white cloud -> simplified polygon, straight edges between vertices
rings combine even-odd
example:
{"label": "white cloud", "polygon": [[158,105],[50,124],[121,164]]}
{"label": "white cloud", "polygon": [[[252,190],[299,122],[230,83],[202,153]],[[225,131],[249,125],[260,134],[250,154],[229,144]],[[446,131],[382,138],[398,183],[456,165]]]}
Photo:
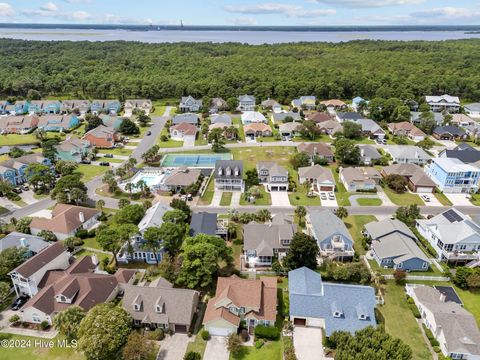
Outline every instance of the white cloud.
{"label": "white cloud", "polygon": [[139,19],[129,18],[106,13],[98,20],[102,23],[115,24],[146,24],[148,25],[153,23],[152,19]]}
{"label": "white cloud", "polygon": [[84,3],[82,4],[91,3],[94,1],[92,0],[62,0],[65,2],[72,4],[79,4]]}
{"label": "white cloud", "polygon": [[382,7],[402,5],[407,5],[418,4],[423,2],[426,0],[312,0],[317,3],[321,3],[329,5],[334,5],[340,7],[365,8],[366,7]]}
{"label": "white cloud", "polygon": [[248,14],[253,15],[276,14],[280,14],[289,17],[307,17],[309,18],[336,14],[335,9],[306,9],[301,6],[278,3],[262,3],[264,4],[248,5],[233,5],[225,6],[224,10],[231,13]]}
{"label": "white cloud", "polygon": [[75,12],[67,13],[63,14],[62,17],[76,21],[85,21],[91,19],[92,17],[90,14],[84,11],[73,11]]}
{"label": "white cloud", "polygon": [[440,8],[435,8],[418,11],[410,14],[412,17],[419,18],[426,18],[424,19],[432,18],[455,19],[462,19],[477,18],[480,14],[480,10],[469,9],[465,8],[445,7]]}
{"label": "white cloud", "polygon": [[234,25],[241,26],[250,26],[257,25],[257,21],[253,18],[249,17],[239,17],[241,18],[236,18],[231,20],[230,22]]}
{"label": "white cloud", "polygon": [[30,17],[41,17],[57,19],[62,20],[67,20],[76,21],[80,22],[85,21],[92,19],[92,16],[88,13],[84,11],[61,11],[57,5],[53,2],[49,2],[36,9],[26,9],[21,11],[21,14]]}
{"label": "white cloud", "polygon": [[56,4],[52,2],[48,2],[40,7],[41,10],[51,12],[55,12],[59,10],[57,5]]}
{"label": "white cloud", "polygon": [[11,17],[15,16],[15,12],[13,8],[10,4],[6,3],[0,3],[0,17]]}

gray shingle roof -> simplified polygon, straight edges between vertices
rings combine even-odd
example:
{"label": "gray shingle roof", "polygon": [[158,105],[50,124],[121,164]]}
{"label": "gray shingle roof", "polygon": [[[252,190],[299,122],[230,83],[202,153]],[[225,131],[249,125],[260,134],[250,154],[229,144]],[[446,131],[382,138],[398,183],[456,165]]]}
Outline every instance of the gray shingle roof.
{"label": "gray shingle roof", "polygon": [[373,239],[379,239],[389,234],[394,233],[402,233],[407,236],[416,241],[416,238],[412,231],[410,230],[406,224],[397,219],[386,219],[384,220],[371,222],[365,225],[365,228],[369,234]]}
{"label": "gray shingle roof", "polygon": [[37,236],[24,234],[17,232],[13,232],[0,239],[0,252],[9,248],[15,247],[17,248],[25,246],[32,252],[37,253],[43,249],[49,246],[49,243],[42,238]]}
{"label": "gray shingle roof", "polygon": [[[366,286],[339,284],[322,282],[321,275],[307,268],[303,267],[289,272],[288,276],[290,293],[289,291],[290,316],[297,317],[304,317],[324,319],[325,325],[326,335],[329,336],[335,331],[347,331],[353,333],[366,327],[376,325],[375,315],[374,311],[376,303],[375,292],[372,287]],[[336,310],[342,314],[337,318],[333,315]],[[367,316],[364,320],[360,319],[360,315]]]}
{"label": "gray shingle roof", "polygon": [[377,256],[381,259],[389,258],[393,258],[394,263],[400,263],[407,260],[416,258],[428,262],[428,258],[412,239],[400,233],[394,233],[387,235],[378,240],[373,240],[372,244],[372,248]]}
{"label": "gray shingle roof", "polygon": [[376,148],[371,145],[365,144],[361,144],[357,146],[360,148],[361,157],[364,158],[369,157],[367,158],[375,159],[379,159],[381,158],[381,154],[378,152]]}
{"label": "gray shingle roof", "polygon": [[211,118],[211,124],[215,124],[219,123],[228,125],[232,125],[232,118],[227,114],[220,114],[216,115],[212,115]]}
{"label": "gray shingle roof", "polygon": [[281,113],[275,113],[272,115],[275,122],[277,122],[284,121],[286,117],[290,117],[293,118],[294,121],[300,121],[301,119],[301,117],[299,113],[297,112],[287,112],[283,113],[283,112]]}
{"label": "gray shingle roof", "polygon": [[239,160],[217,160],[215,163],[215,171],[214,175],[216,179],[243,179],[243,162]]}
{"label": "gray shingle roof", "polygon": [[163,223],[163,216],[167,211],[174,210],[169,206],[159,202],[154,205],[147,210],[144,217],[143,217],[138,226],[141,233],[149,227],[160,227]]}
{"label": "gray shingle roof", "polygon": [[217,227],[217,214],[215,213],[199,212],[201,213],[193,213],[190,224],[190,235],[193,236],[200,234],[215,235]]}
{"label": "gray shingle roof", "polygon": [[273,249],[284,249],[289,247],[282,245],[281,240],[292,240],[294,235],[296,232],[296,226],[293,224],[265,224],[251,223],[243,226],[244,235],[244,248],[246,251],[255,250],[257,256],[274,256]]}
{"label": "gray shingle roof", "polygon": [[465,131],[458,127],[450,125],[445,125],[447,126],[440,126],[436,127],[433,131],[434,133],[439,134],[448,133],[453,135],[454,136],[463,136],[466,134]]}
{"label": "gray shingle roof", "polygon": [[310,212],[309,216],[313,229],[316,239],[320,242],[336,234],[341,234],[344,238],[349,239],[353,244],[353,240],[348,230],[342,220],[335,215],[332,211],[328,210],[324,210],[320,211],[316,211]]}
{"label": "gray shingle roof", "polygon": [[341,113],[337,113],[337,117],[342,120],[357,120],[365,118],[359,113],[355,112],[339,112]]}
{"label": "gray shingle roof", "polygon": [[172,121],[174,126],[181,123],[198,124],[199,120],[199,119],[198,115],[191,113],[187,113],[185,114],[176,115]]}

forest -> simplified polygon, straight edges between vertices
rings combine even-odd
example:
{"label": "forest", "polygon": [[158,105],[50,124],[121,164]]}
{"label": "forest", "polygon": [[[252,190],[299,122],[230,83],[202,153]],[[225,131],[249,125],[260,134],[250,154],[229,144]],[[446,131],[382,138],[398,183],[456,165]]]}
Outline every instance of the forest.
{"label": "forest", "polygon": [[314,95],[322,99],[331,98],[350,99],[356,96],[385,98],[418,99],[427,94],[448,94],[460,96],[463,101],[480,101],[480,40],[462,40],[437,42],[357,41],[342,43],[300,43],[256,46],[230,43],[223,44],[199,43],[149,44],[134,42],[46,42],[0,39],[0,98],[26,97],[29,90],[37,90],[43,97],[68,96],[74,98],[148,98],[155,99],[178,98],[185,95],[231,98],[244,93],[254,94],[259,99],[271,97],[283,102],[302,95]]}

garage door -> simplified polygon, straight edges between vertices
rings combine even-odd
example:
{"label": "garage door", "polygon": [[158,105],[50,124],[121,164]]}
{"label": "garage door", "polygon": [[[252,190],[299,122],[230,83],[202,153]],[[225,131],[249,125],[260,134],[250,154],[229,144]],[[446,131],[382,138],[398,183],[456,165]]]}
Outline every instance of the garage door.
{"label": "garage door", "polygon": [[175,332],[180,333],[186,333],[187,331],[187,326],[185,325],[175,325]]}
{"label": "garage door", "polygon": [[332,191],[332,187],[330,186],[320,186],[320,191]]}
{"label": "garage door", "polygon": [[299,326],[306,326],[306,319],[298,318],[294,318],[294,325]]}
{"label": "garage door", "polygon": [[307,322],[307,326],[312,327],[323,327],[323,323],[324,323],[322,319],[309,318]]}
{"label": "garage door", "polygon": [[419,193],[432,193],[433,191],[433,189],[428,187],[418,187],[416,192]]}
{"label": "garage door", "polygon": [[232,329],[227,328],[213,327],[209,327],[208,330],[211,336],[226,336],[230,335],[233,331]]}

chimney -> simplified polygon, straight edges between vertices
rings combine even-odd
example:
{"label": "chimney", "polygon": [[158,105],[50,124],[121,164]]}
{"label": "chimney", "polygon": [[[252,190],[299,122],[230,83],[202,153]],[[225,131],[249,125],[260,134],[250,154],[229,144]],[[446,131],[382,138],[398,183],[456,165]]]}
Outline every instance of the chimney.
{"label": "chimney", "polygon": [[440,295],[440,300],[441,302],[445,302],[446,298],[446,297],[442,292]]}
{"label": "chimney", "polygon": [[362,157],[365,156],[365,151],[363,147],[360,148],[360,153]]}
{"label": "chimney", "polygon": [[83,212],[79,212],[79,219],[81,223],[84,223],[85,221],[84,213]]}
{"label": "chimney", "polygon": [[28,244],[26,242],[26,238],[21,238],[20,241],[21,247],[28,247]]}
{"label": "chimney", "polygon": [[90,256],[92,257],[91,258],[93,265],[95,265],[96,268],[98,265],[98,260],[95,254],[94,254]]}

